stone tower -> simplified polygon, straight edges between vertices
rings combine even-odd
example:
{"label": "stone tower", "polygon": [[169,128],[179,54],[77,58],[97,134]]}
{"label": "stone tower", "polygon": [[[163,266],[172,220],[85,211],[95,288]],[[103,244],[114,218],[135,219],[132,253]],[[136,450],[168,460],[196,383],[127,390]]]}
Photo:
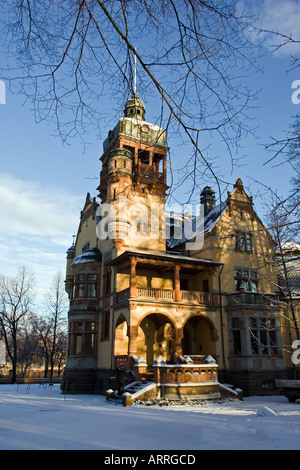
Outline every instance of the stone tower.
{"label": "stone tower", "polygon": [[104,210],[108,203],[114,214],[107,215],[100,229],[100,238],[105,238],[104,229],[119,253],[124,247],[131,248],[149,249],[164,252],[166,248],[165,225],[164,217],[165,211],[165,199],[167,187],[166,180],[166,163],[168,148],[166,144],[166,132],[160,127],[145,121],[145,106],[135,92],[125,105],[124,115],[113,130],[109,131],[108,136],[104,143],[104,151],[101,158],[102,168],[100,177],[99,196]]}

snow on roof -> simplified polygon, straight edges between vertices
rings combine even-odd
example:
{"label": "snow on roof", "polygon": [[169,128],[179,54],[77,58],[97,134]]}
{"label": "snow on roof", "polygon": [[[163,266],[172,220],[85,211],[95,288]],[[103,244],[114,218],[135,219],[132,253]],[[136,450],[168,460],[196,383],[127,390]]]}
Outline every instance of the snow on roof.
{"label": "snow on roof", "polygon": [[[204,218],[204,234],[211,232],[216,225],[221,216],[224,212],[227,206],[226,202],[222,202],[214,207]],[[199,236],[202,234],[203,225],[196,223],[199,221],[199,217],[193,217],[192,224],[192,232],[193,230],[192,238]],[[170,239],[168,242],[168,247],[173,248],[182,244],[186,242],[191,239],[183,235],[182,239]]]}
{"label": "snow on roof", "polygon": [[287,243],[283,243],[282,246],[283,252],[296,252],[300,251],[300,244],[291,242],[285,242]]}
{"label": "snow on roof", "polygon": [[88,250],[81,254],[75,257],[74,262],[73,260],[72,266],[75,264],[87,263],[92,262],[101,262],[102,258],[102,256],[98,248],[95,248]]}

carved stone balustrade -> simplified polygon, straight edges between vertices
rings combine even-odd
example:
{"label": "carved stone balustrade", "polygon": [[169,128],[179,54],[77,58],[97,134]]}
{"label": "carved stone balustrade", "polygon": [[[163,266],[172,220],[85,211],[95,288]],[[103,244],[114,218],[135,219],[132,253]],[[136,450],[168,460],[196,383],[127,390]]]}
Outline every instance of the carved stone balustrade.
{"label": "carved stone balustrade", "polygon": [[209,356],[205,358],[203,363],[197,363],[189,362],[181,364],[167,364],[160,355],[153,364],[154,377],[154,381],[159,386],[161,397],[172,400],[193,399],[215,399],[220,398],[219,384],[217,371],[218,366],[214,360]]}

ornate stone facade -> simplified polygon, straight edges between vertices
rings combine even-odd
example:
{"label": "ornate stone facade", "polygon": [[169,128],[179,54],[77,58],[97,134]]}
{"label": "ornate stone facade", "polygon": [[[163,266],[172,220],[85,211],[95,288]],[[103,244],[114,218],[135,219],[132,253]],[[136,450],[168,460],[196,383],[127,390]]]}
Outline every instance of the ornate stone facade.
{"label": "ornate stone facade", "polygon": [[[151,375],[157,356],[162,357],[166,364],[170,364],[172,354],[213,356],[217,364],[219,378],[245,389],[246,393],[252,393],[251,383],[255,383],[255,393],[263,392],[265,379],[284,374],[284,359],[281,347],[281,307],[276,295],[277,275],[274,268],[273,241],[254,210],[252,198],[246,194],[241,180],[237,180],[232,193],[228,193],[227,200],[217,206],[212,188],[206,186],[199,197],[205,209],[202,234],[193,232],[192,239],[202,235],[204,242],[199,248],[187,249],[188,238],[174,237],[175,217],[166,213],[165,202],[167,190],[167,144],[165,130],[145,121],[144,103],[134,94],[125,107],[125,113],[104,142],[98,200],[87,195],[74,245],[67,252],[66,288],[70,298],[68,358],[63,386],[66,392],[87,392],[103,393],[110,388],[112,371],[122,360],[129,368],[131,357],[141,357],[147,362],[147,374]],[[201,383],[201,371],[196,373],[194,367],[193,380],[197,377]]]}

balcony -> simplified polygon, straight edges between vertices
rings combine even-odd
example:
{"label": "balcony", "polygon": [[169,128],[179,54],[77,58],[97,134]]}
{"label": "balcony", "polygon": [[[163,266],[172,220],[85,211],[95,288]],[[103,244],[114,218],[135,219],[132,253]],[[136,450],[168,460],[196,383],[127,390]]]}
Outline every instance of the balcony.
{"label": "balcony", "polygon": [[[178,301],[185,304],[206,305],[216,305],[217,301],[215,294],[210,293],[195,291],[184,291],[182,290],[178,292],[172,289],[162,289],[152,288],[136,287],[136,294],[134,298],[140,301],[166,302],[171,303]],[[128,288],[115,294],[115,303],[118,304],[127,301],[130,297],[130,289]]]}
{"label": "balcony", "polygon": [[252,292],[248,292],[242,291],[232,293],[227,295],[227,307],[231,307],[243,305],[247,305],[254,306],[252,305],[269,306],[279,306],[278,295],[270,293]]}
{"label": "balcony", "polygon": [[164,172],[157,171],[153,166],[146,164],[145,164],[138,162],[137,168],[136,175],[140,177],[151,178],[156,180],[162,183],[165,183],[165,176]]}

